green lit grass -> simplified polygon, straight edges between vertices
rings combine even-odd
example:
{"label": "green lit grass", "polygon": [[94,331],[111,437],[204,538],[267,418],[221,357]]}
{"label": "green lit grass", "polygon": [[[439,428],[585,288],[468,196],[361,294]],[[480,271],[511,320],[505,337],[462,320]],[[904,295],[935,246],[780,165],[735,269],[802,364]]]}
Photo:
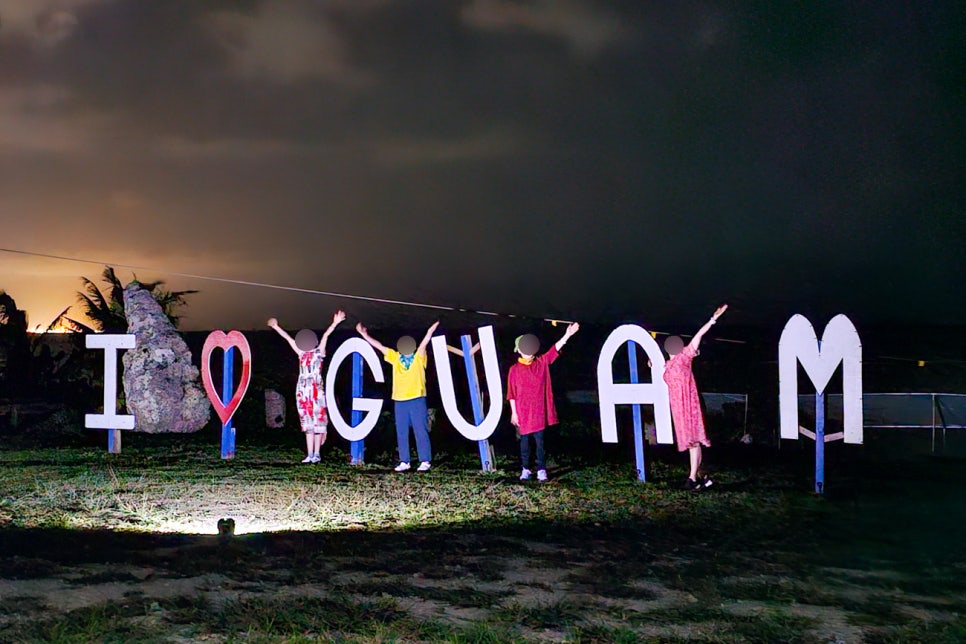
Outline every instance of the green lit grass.
{"label": "green lit grass", "polygon": [[[533,520],[621,522],[678,512],[683,503],[693,509],[697,520],[708,499],[689,498],[686,493],[659,485],[641,486],[623,471],[601,466],[565,475],[546,485],[521,485],[512,474],[481,475],[472,470],[435,470],[427,474],[390,475],[385,468],[351,469],[338,462],[307,466],[299,464],[297,453],[269,454],[262,451],[246,451],[231,461],[219,461],[217,454],[193,451],[176,454],[159,450],[110,455],[98,450],[49,450],[25,452],[0,452],[0,469],[3,473],[0,527],[134,530],[167,533],[214,533],[217,518],[233,517],[237,533],[289,530],[326,530],[434,527],[466,523],[499,525]],[[742,510],[783,512],[781,494],[754,497],[754,505]],[[737,494],[714,499],[714,506],[749,504],[749,495]]]}

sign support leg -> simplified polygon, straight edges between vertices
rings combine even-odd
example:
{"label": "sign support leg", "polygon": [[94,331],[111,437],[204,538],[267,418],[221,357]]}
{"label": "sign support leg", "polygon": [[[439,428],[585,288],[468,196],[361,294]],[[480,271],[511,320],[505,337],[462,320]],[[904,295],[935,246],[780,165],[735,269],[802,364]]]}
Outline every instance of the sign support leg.
{"label": "sign support leg", "polygon": [[[462,349],[468,380],[471,400],[474,417],[474,424],[478,426],[484,421],[482,410],[482,398],[475,361],[472,351],[471,335],[462,335],[461,340]],[[488,440],[479,440],[478,445],[482,472],[495,472],[495,464],[493,452]],[[493,401],[495,405],[497,401]]]}
{"label": "sign support leg", "polygon": [[[357,353],[353,353],[352,358],[352,393],[353,399],[361,397],[363,392],[363,359],[361,354]],[[364,464],[364,439],[350,442],[350,464],[360,466]],[[363,412],[359,410],[352,410],[351,415],[351,421],[353,428],[363,421]]]}
{"label": "sign support leg", "polygon": [[[230,403],[234,393],[234,377],[233,373],[234,359],[234,350],[229,347],[224,349],[223,367],[222,402],[226,406]],[[232,423],[232,419],[230,417],[227,422],[223,424],[222,429],[221,452],[221,458],[226,460],[235,458],[235,430]]]}
{"label": "sign support leg", "polygon": [[[646,482],[645,466],[644,459],[643,434],[641,411],[641,406],[637,404],[633,404],[632,409],[634,433],[634,441],[637,477],[639,482]],[[627,341],[630,376],[630,382],[633,384],[639,384],[639,378],[637,361],[636,344],[632,341]]]}

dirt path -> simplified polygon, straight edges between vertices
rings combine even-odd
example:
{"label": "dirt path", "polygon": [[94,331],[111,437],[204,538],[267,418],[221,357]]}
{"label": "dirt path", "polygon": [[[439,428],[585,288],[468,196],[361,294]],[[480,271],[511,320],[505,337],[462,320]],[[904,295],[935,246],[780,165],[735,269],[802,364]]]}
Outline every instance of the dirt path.
{"label": "dirt path", "polygon": [[881,571],[845,568],[797,570],[788,552],[766,552],[697,559],[689,546],[647,538],[635,530],[583,525],[575,528],[530,529],[528,535],[503,536],[490,531],[432,531],[403,534],[291,534],[239,536],[222,545],[216,537],[162,537],[127,534],[32,531],[2,534],[5,552],[19,552],[0,565],[0,638],[4,641],[237,641],[274,641],[284,638],[418,641],[481,636],[537,641],[631,641],[640,640],[861,642],[896,629],[962,625],[963,597],[912,592],[915,578],[884,566]]}

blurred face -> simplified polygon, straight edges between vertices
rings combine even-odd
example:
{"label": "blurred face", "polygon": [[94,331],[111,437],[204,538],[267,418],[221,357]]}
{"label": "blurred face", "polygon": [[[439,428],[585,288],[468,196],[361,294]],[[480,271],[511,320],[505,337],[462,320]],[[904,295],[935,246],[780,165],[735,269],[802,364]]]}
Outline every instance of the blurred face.
{"label": "blurred face", "polygon": [[303,351],[310,351],[314,349],[318,346],[318,339],[316,335],[312,330],[306,329],[302,329],[296,334],[295,341],[297,347]]}
{"label": "blurred face", "polygon": [[397,345],[398,352],[403,355],[408,355],[412,354],[416,351],[417,345],[416,340],[411,336],[407,335],[399,338]]}
{"label": "blurred face", "polygon": [[534,334],[527,334],[521,337],[518,352],[525,357],[532,357],[540,350],[540,341]]}
{"label": "blurred face", "polygon": [[684,346],[683,340],[678,336],[669,336],[664,343],[664,348],[668,355],[672,356],[676,355],[682,351]]}

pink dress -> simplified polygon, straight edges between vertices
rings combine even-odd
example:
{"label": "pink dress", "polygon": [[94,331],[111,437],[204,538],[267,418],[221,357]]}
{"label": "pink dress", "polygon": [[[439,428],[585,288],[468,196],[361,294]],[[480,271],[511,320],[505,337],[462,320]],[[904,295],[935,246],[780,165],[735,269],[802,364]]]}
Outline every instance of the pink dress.
{"label": "pink dress", "polygon": [[685,451],[691,447],[702,445],[710,447],[711,443],[707,438],[696,384],[692,371],[692,360],[698,353],[688,345],[678,354],[667,361],[664,373],[664,380],[668,387],[670,404],[678,450]]}

